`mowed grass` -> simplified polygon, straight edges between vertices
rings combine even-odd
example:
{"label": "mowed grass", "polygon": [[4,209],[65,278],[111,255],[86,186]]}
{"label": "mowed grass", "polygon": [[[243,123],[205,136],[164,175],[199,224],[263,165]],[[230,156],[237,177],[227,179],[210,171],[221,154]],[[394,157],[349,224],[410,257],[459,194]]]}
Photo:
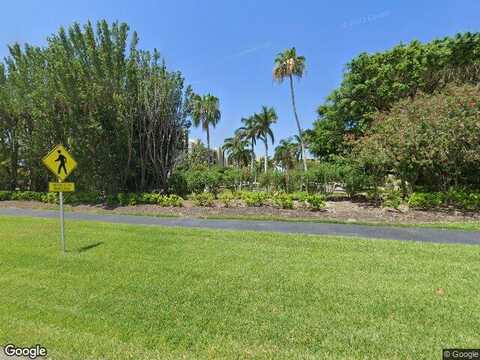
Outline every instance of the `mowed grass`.
{"label": "mowed grass", "polygon": [[161,359],[194,358],[357,359],[439,359],[442,347],[476,348],[480,342],[480,246],[427,244],[408,242],[246,232],[238,232],[121,225],[67,221],[67,240],[69,252],[65,257],[60,251],[58,221],[0,216],[0,344],[12,343],[25,346],[37,343],[47,347],[51,359]]}

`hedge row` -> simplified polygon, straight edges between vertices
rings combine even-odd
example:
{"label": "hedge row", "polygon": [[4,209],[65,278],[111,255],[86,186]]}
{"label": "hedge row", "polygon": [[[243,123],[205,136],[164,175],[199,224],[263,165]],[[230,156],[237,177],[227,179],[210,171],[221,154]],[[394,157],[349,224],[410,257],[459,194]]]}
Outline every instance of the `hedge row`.
{"label": "hedge row", "polygon": [[[281,192],[271,193],[259,191],[238,191],[234,192],[227,190],[219,194],[218,198],[225,207],[232,207],[244,205],[250,207],[258,207],[266,205],[272,206],[285,209],[292,209],[296,207],[305,208],[316,211],[325,208],[325,196],[316,194],[309,194],[305,192],[287,193]],[[214,206],[214,195],[205,191],[204,193],[194,194],[191,198],[197,206]]]}
{"label": "hedge row", "polygon": [[[218,194],[218,199],[225,207],[240,206],[256,207],[268,205],[286,209],[291,209],[297,207],[319,210],[325,207],[325,199],[323,195],[300,192],[289,193],[280,192],[272,193],[260,191],[233,191],[227,190]],[[183,206],[183,198],[177,195],[165,195],[157,193],[123,193],[105,196],[98,193],[88,193],[76,192],[65,194],[65,203],[73,205],[84,204],[130,205],[145,204],[154,204],[162,206],[168,206],[179,207]],[[451,208],[468,211],[480,211],[480,192],[473,192],[461,190],[452,190],[445,192],[414,192],[408,199],[409,208],[425,210],[444,208]],[[0,191],[0,201],[11,200],[36,201],[47,203],[59,203],[58,193],[47,193],[28,191]],[[215,197],[212,193],[202,192],[191,196],[191,198],[196,206],[214,206]],[[399,191],[395,196],[391,194],[383,199],[384,204],[395,207],[402,201]]]}
{"label": "hedge row", "polygon": [[[292,209],[295,207],[307,208],[313,210],[319,210],[325,207],[325,199],[324,195],[309,194],[305,192],[300,192],[288,194],[280,192],[278,193],[243,191],[233,192],[228,190],[223,192],[218,195],[219,201],[226,207],[241,206],[257,207],[267,205],[273,206],[285,209]],[[168,206],[179,207],[183,206],[183,198],[174,194],[170,195],[164,195],[156,193],[143,193],[139,194],[131,193],[122,193],[115,195],[103,196],[97,193],[87,193],[78,192],[74,193],[65,193],[64,202],[71,205],[86,204],[129,205],[133,206],[139,204],[156,204],[162,206]],[[11,200],[36,201],[58,204],[59,200],[58,193],[46,193],[27,191],[20,192],[0,191],[0,201]],[[214,205],[215,197],[212,193],[206,192],[195,194],[191,197],[195,205],[207,207]]]}
{"label": "hedge row", "polygon": [[440,208],[453,208],[468,211],[480,211],[480,192],[473,192],[461,190],[451,190],[446,192],[414,192],[409,198],[408,203],[409,207],[422,210]]}
{"label": "hedge row", "polygon": [[[120,193],[116,195],[110,195],[104,196],[98,193],[74,192],[76,193],[65,193],[64,200],[66,204],[76,205],[81,204],[96,204],[119,205],[123,206],[141,204],[155,204],[163,206],[168,206],[181,207],[183,204],[183,199],[176,195],[164,195],[156,193]],[[47,193],[28,191],[0,191],[0,201],[11,200],[36,201],[59,204],[59,197],[58,193]]]}

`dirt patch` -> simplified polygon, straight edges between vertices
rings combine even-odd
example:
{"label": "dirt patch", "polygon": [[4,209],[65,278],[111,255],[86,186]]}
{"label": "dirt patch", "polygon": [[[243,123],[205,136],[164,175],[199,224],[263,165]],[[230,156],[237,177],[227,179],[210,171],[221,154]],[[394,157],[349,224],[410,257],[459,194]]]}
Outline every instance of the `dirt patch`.
{"label": "dirt patch", "polygon": [[[162,207],[155,205],[143,205],[110,207],[99,205],[82,205],[74,206],[66,205],[66,211],[123,214],[173,216],[196,218],[218,217],[283,218],[288,220],[297,219],[306,219],[317,220],[357,222],[402,223],[406,224],[446,222],[463,222],[480,221],[480,213],[464,213],[456,211],[423,211],[409,210],[403,211],[382,208],[368,203],[345,201],[328,202],[325,210],[316,212],[303,209],[288,210],[275,208],[270,206],[254,207],[234,207],[226,208],[218,202],[212,207],[197,207],[190,201],[185,201],[182,208]],[[42,209],[57,209],[55,205],[31,201],[0,201],[0,207],[8,207]]]}

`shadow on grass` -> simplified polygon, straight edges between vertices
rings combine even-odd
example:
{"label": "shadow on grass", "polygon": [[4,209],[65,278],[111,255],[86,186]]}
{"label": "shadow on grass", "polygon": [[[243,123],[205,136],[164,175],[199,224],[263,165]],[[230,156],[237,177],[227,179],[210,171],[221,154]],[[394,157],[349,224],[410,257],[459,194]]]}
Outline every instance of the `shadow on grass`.
{"label": "shadow on grass", "polygon": [[81,253],[87,251],[88,251],[97,247],[103,244],[103,242],[99,242],[84,246],[78,249],[78,252]]}

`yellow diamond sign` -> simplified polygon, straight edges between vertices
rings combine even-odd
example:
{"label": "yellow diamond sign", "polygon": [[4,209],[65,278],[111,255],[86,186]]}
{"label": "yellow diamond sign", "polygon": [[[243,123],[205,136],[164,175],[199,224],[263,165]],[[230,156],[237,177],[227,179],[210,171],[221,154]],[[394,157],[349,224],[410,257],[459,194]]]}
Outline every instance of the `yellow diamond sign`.
{"label": "yellow diamond sign", "polygon": [[50,151],[42,160],[44,164],[51,172],[55,174],[60,181],[64,181],[74,170],[78,166],[74,159],[62,145],[58,145]]}

